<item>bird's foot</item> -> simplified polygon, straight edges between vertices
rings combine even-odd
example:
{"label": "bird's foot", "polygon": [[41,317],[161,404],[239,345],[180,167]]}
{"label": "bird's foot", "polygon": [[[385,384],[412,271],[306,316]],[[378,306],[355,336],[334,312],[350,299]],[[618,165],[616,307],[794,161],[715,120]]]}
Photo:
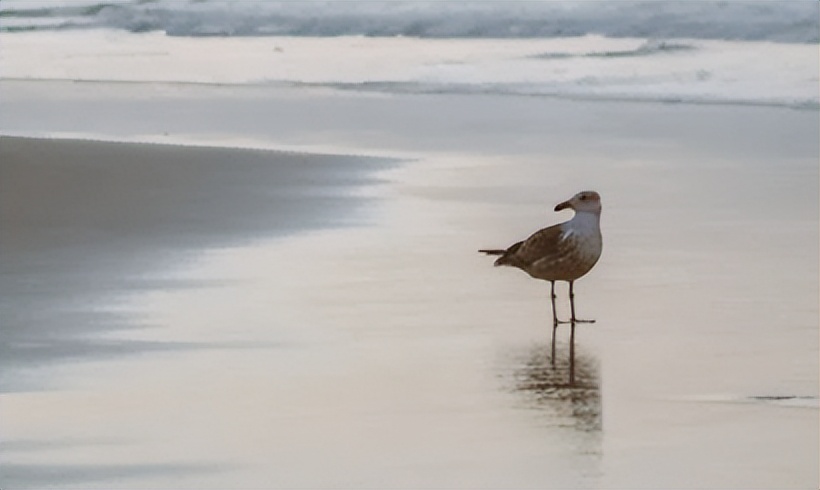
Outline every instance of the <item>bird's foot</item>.
{"label": "bird's foot", "polygon": [[593,320],[581,319],[572,319],[568,320],[556,320],[555,325],[563,324],[584,323],[590,323],[588,324],[596,323],[596,320],[592,319]]}

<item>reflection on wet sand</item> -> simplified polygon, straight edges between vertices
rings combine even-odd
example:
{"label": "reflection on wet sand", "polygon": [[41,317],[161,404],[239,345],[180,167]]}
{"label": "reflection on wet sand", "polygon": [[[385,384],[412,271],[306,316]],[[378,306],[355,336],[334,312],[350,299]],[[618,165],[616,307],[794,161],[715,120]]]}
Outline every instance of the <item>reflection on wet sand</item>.
{"label": "reflection on wet sand", "polygon": [[554,365],[550,357],[549,345],[536,344],[521,356],[517,368],[513,373],[515,391],[525,395],[527,400],[541,409],[548,410],[551,416],[570,427],[587,432],[600,431],[602,427],[602,407],[600,395],[600,379],[597,359],[580,349],[575,354],[574,366],[575,374],[574,382],[569,382],[569,372],[571,368],[569,353],[559,350]]}

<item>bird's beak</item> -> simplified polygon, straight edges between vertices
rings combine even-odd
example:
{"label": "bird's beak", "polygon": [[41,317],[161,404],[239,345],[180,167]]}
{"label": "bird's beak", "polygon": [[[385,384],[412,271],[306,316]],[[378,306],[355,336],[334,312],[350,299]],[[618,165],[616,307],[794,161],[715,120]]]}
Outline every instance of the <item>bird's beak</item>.
{"label": "bird's beak", "polygon": [[554,211],[557,212],[571,207],[570,202],[571,201],[565,201],[555,206]]}

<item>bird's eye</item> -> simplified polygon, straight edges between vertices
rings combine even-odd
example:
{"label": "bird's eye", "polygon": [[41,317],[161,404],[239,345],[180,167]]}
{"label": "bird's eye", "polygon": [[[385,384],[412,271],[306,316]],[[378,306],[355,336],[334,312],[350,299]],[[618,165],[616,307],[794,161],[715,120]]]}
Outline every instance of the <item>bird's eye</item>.
{"label": "bird's eye", "polygon": [[581,199],[582,201],[587,199],[587,195],[581,195],[580,197],[580,201]]}

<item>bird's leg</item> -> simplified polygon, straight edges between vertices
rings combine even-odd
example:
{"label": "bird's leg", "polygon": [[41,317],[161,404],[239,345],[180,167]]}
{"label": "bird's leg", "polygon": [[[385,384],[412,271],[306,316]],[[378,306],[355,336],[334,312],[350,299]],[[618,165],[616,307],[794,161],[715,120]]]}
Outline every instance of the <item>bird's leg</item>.
{"label": "bird's leg", "polygon": [[553,313],[554,329],[560,324],[567,324],[571,323],[571,320],[558,320],[557,313],[555,301],[557,297],[555,293],[555,281],[551,281],[551,289],[552,309]]}
{"label": "bird's leg", "polygon": [[569,293],[571,312],[571,316],[570,323],[574,324],[577,323],[595,323],[595,320],[587,320],[577,319],[575,315],[574,295],[574,291],[573,287],[574,285],[574,281],[569,281]]}
{"label": "bird's leg", "polygon": [[570,386],[574,386],[575,382],[575,326],[575,322],[572,322],[571,325],[570,343],[569,368],[569,382]]}
{"label": "bird's leg", "polygon": [[557,316],[556,307],[555,281],[550,281],[551,285],[551,299],[553,318],[553,323],[551,343],[551,362],[554,367],[555,365],[555,344],[556,330],[559,323]]}

